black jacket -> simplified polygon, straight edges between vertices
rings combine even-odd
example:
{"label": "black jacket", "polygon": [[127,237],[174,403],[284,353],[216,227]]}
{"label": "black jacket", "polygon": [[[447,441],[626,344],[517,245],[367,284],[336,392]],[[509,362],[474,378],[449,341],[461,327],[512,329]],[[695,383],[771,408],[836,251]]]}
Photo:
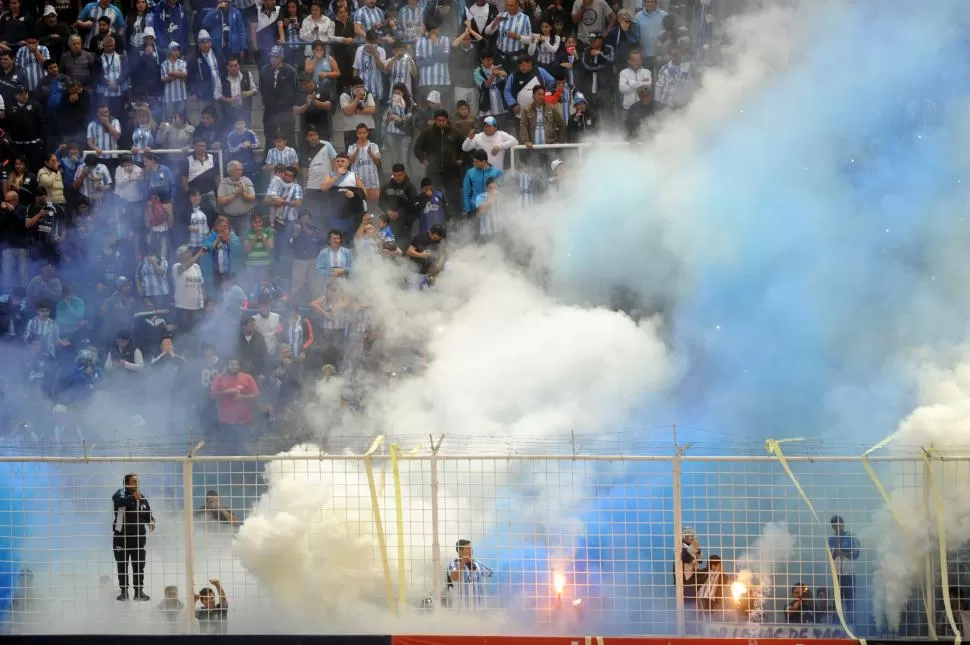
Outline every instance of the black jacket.
{"label": "black jacket", "polygon": [[[211,68],[207,60],[196,50],[187,58],[188,84],[189,93],[206,103],[212,100],[215,87]],[[225,62],[215,53],[219,72],[224,68]]]}
{"label": "black jacket", "polygon": [[261,334],[258,332],[253,335],[251,340],[247,342],[244,335],[240,334],[238,339],[237,352],[241,371],[251,375],[254,379],[264,374],[268,353],[267,346],[265,340]]}
{"label": "black jacket", "polygon": [[296,71],[293,67],[287,64],[282,64],[274,83],[274,69],[271,64],[265,66],[261,69],[258,83],[265,109],[269,109],[273,111],[289,111],[292,115],[292,108],[302,102],[298,97],[299,86]]}
{"label": "black jacket", "polygon": [[36,100],[28,99],[27,103],[21,105],[16,101],[6,104],[6,117],[4,121],[5,128],[9,131],[14,142],[31,142],[44,137],[44,121],[43,110]]}
{"label": "black jacket", "polygon": [[385,211],[397,211],[399,215],[394,226],[409,230],[417,215],[418,192],[408,177],[403,184],[397,184],[392,179],[385,183],[380,196],[380,208]]}
{"label": "black jacket", "polygon": [[29,247],[29,239],[28,232],[26,228],[26,209],[22,206],[18,205],[15,210],[0,209],[0,244],[10,248],[25,249]]}
{"label": "black jacket", "polygon": [[137,537],[144,538],[147,533],[147,525],[155,522],[148,499],[143,496],[139,501],[126,489],[119,489],[112,497],[114,514],[112,524],[112,529],[115,536],[122,537]]}
{"label": "black jacket", "polygon": [[414,145],[414,154],[420,162],[427,162],[427,169],[428,173],[442,172],[441,173],[457,172],[460,166],[458,162],[462,156],[461,146],[464,138],[451,124],[442,130],[435,125],[424,130],[420,135]]}

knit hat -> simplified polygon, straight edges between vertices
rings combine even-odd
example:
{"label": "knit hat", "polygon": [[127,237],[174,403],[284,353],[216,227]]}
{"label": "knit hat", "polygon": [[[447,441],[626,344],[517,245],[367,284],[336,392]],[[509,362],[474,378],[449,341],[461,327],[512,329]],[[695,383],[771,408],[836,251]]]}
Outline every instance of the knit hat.
{"label": "knit hat", "polygon": [[143,35],[144,38],[150,37],[154,39],[157,39],[155,31],[153,27],[150,26],[145,28]]}
{"label": "knit hat", "polygon": [[203,29],[199,31],[197,38],[197,42],[210,41],[212,40],[210,35],[207,30]]}
{"label": "knit hat", "polygon": [[270,54],[271,57],[283,57],[284,53],[284,50],[282,46],[276,45],[271,49]]}
{"label": "knit hat", "polygon": [[583,94],[578,92],[574,95],[573,102],[574,106],[581,104],[588,104],[587,100]]}
{"label": "knit hat", "polygon": [[483,124],[489,126],[496,126],[497,128],[497,120],[492,116],[488,116],[483,120]]}
{"label": "knit hat", "polygon": [[441,96],[438,90],[433,90],[428,94],[427,101],[432,103],[441,104]]}

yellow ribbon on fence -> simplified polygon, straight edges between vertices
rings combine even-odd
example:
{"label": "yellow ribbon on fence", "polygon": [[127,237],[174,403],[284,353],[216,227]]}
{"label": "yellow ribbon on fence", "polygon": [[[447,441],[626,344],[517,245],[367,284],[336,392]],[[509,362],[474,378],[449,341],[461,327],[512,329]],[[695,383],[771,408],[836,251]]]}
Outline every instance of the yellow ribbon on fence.
{"label": "yellow ribbon on fence", "polygon": [[[872,466],[869,456],[873,453],[889,445],[897,437],[898,432],[887,437],[873,446],[860,457],[864,469],[882,498],[893,519],[900,528],[904,530],[904,526],[890,499],[888,492]],[[935,625],[935,618],[932,614],[929,597],[934,591],[929,588],[924,588],[924,608],[926,615],[929,634],[931,640],[936,640],[938,637]]]}
{"label": "yellow ribbon on fence", "polygon": [[937,482],[929,451],[923,449],[923,458],[927,471],[928,479],[935,501],[937,520],[937,527],[939,538],[939,549],[941,580],[943,595],[944,605],[948,622],[955,635],[954,644],[959,645],[962,639],[961,632],[953,613],[949,591],[949,578],[947,562],[946,539],[946,530],[942,495]]}
{"label": "yellow ribbon on fence", "polygon": [[393,478],[396,513],[398,571],[398,610],[402,612],[406,609],[406,574],[405,567],[404,526],[402,491],[400,476],[398,455],[400,451],[399,444],[393,444],[390,449]]}
{"label": "yellow ribbon on fence", "polygon": [[[800,495],[817,521],[821,521],[810,499],[805,492],[791,468],[781,448],[781,444],[805,441],[803,438],[790,438],[780,440],[768,439],[765,443],[766,451],[777,459]],[[842,600],[842,592],[838,577],[835,561],[826,543],[826,552],[833,581],[833,587],[835,595],[835,604],[840,623],[848,638],[856,640],[862,645],[866,645],[866,641],[854,635],[845,618]]]}
{"label": "yellow ribbon on fence", "polygon": [[394,610],[394,591],[391,576],[383,522],[380,509],[378,491],[374,475],[372,457],[385,441],[382,434],[376,438],[364,456],[364,461],[370,492],[373,513],[384,577],[386,595],[389,609]]}

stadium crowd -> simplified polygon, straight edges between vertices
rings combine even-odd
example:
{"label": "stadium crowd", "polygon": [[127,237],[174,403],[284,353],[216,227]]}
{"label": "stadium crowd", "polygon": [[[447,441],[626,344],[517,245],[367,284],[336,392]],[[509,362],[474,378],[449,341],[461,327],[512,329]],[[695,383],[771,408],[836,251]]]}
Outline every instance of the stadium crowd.
{"label": "stadium crowd", "polygon": [[[192,401],[192,425],[225,429],[233,450],[245,450],[267,422],[281,419],[307,379],[382,365],[379,327],[365,294],[345,287],[371,258],[403,267],[401,288],[429,289],[444,266],[445,237],[502,241],[509,193],[525,202],[557,186],[569,158],[541,145],[589,141],[598,131],[621,129],[635,140],[659,112],[684,107],[694,84],[692,35],[710,31],[709,2],[686,0],[663,9],[653,0],[631,7],[605,0],[469,0],[331,0],[261,0],[175,0],[44,4],[7,0],[0,21],[0,150],[4,162],[0,211],[0,337],[5,356],[22,367],[3,376],[7,403],[0,433],[6,442],[78,442],[83,435],[75,414],[102,388],[156,400]],[[514,176],[507,176],[510,148],[526,146]]]}

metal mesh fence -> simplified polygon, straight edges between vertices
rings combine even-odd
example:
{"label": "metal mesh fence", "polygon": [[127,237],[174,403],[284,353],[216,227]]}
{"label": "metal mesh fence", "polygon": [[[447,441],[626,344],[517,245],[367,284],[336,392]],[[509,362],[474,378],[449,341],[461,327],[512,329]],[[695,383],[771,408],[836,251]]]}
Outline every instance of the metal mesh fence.
{"label": "metal mesh fence", "polygon": [[[8,633],[182,633],[212,628],[194,619],[200,590],[224,591],[229,608],[227,630],[306,631],[320,607],[366,606],[416,626],[444,615],[492,616],[498,625],[510,620],[529,629],[552,632],[580,627],[591,634],[665,634],[833,636],[843,634],[834,597],[837,581],[847,624],[856,635],[945,636],[953,631],[944,605],[947,594],[958,622],[970,576],[970,552],[952,536],[946,544],[947,581],[942,579],[934,528],[940,509],[958,509],[970,478],[970,461],[935,464],[940,497],[934,495],[923,459],[877,460],[871,465],[901,519],[894,519],[877,485],[857,458],[765,458],[728,457],[510,456],[467,457],[398,453],[399,458],[314,455],[265,458],[5,458],[0,464],[0,594]],[[112,495],[122,488],[125,473],[136,473],[156,523],[145,542],[143,591],[151,600],[135,601],[130,562],[126,563],[129,600],[118,602],[119,582],[114,546]],[[925,540],[896,537],[899,521],[926,529]],[[887,564],[887,555],[905,560],[898,570]]]}

